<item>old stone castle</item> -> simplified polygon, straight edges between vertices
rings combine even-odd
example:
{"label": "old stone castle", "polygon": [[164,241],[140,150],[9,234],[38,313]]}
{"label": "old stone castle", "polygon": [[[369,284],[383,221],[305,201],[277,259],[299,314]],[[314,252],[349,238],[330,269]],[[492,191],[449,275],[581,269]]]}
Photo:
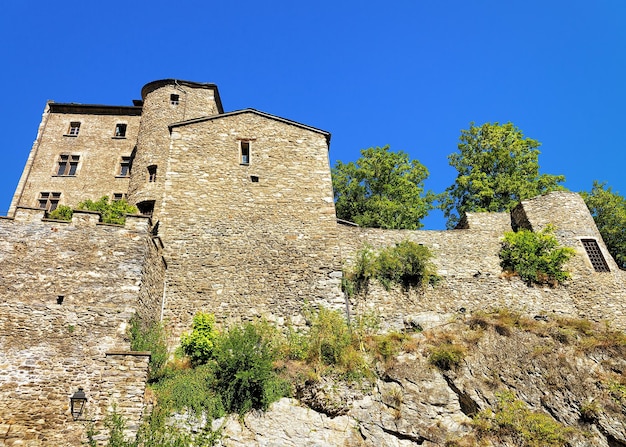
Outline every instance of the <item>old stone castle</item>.
{"label": "old stone castle", "polygon": [[[279,324],[303,325],[303,306],[327,306],[354,313],[375,312],[388,327],[432,324],[456,313],[504,306],[535,315],[561,314],[582,316],[626,328],[625,275],[612,260],[582,199],[575,193],[557,192],[523,202],[510,214],[469,214],[461,229],[450,231],[396,231],[361,228],[336,221],[328,154],[329,132],[253,109],[224,112],[216,85],[169,79],[147,83],[131,107],[48,102],[7,217],[0,218],[0,438],[0,445],[80,445],[85,421],[74,421],[70,412],[70,396],[80,388],[85,390],[88,417],[99,422],[113,403],[135,427],[142,413],[149,353],[129,351],[127,325],[134,313],[146,320],[163,320],[174,340],[189,327],[193,314],[200,310],[214,313],[221,322],[264,317]],[[431,248],[441,282],[420,292],[374,290],[366,297],[345,298],[340,288],[342,266],[365,244],[380,248],[410,238]],[[503,233],[514,228],[540,229],[554,223],[561,243],[578,251],[568,266],[572,278],[561,287],[529,287],[517,279],[502,279],[498,254]],[[128,217],[124,226],[101,224],[97,212],[75,211],[71,222],[48,219],[48,213],[60,204],[74,207],[85,199],[96,200],[105,195],[135,203],[142,214]]]}

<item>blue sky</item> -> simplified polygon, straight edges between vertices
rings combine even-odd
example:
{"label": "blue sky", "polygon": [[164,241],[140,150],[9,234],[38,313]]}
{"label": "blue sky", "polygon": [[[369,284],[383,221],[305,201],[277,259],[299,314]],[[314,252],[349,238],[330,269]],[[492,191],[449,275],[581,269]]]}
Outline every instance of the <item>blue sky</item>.
{"label": "blue sky", "polygon": [[[0,179],[0,214],[5,214],[36,134],[46,101],[131,105],[143,85],[156,79],[171,78],[217,83],[226,112],[249,107],[331,131],[331,162],[357,160],[360,149],[388,144],[422,162],[431,171],[425,187],[439,193],[454,182],[456,171],[448,165],[447,156],[456,150],[460,130],[468,128],[470,122],[513,122],[528,136],[541,142],[541,172],[566,175],[566,187],[573,191],[590,190],[593,179],[605,181],[616,190],[626,195],[624,132],[626,119],[626,3],[622,0],[489,1],[485,0],[341,1],[167,1],[50,2],[6,0],[0,16],[0,52],[4,105],[0,112],[5,131],[1,141],[5,170]],[[424,222],[427,229],[442,229],[445,225],[440,212],[434,212]]]}

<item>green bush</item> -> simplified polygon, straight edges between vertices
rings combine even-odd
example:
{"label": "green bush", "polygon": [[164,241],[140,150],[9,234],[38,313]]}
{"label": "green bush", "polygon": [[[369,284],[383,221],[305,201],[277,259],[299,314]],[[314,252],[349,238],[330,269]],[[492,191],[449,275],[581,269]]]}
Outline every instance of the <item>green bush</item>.
{"label": "green bush", "polygon": [[508,438],[512,438],[521,441],[520,445],[532,447],[554,447],[567,445],[569,439],[573,430],[565,427],[546,414],[531,411],[522,401],[516,399],[513,393],[509,392],[496,393],[498,401],[495,412],[489,409],[479,412],[474,419],[474,425],[482,435],[487,435],[491,438],[495,438],[500,442]]}
{"label": "green bush", "polygon": [[274,362],[277,358],[277,350],[273,345],[271,338],[267,336],[267,327],[262,324],[247,323],[242,326],[235,326],[219,337],[213,352],[214,364],[215,387],[222,400],[225,411],[243,414],[251,409],[267,409],[270,404],[280,398],[289,394],[289,385],[278,377],[274,371]]}
{"label": "green bush", "polygon": [[462,346],[451,343],[445,343],[432,348],[430,349],[429,362],[434,365],[443,370],[449,370],[455,367],[459,366],[465,355],[466,351]]}
{"label": "green bush", "polygon": [[123,225],[125,222],[125,214],[136,214],[138,211],[137,207],[128,203],[125,199],[120,200],[116,200],[109,202],[108,196],[104,196],[97,201],[86,200],[78,204],[78,210],[84,210],[95,211],[101,213],[101,220],[103,223],[118,224]]}
{"label": "green bush", "polygon": [[210,419],[224,416],[224,407],[219,395],[215,390],[216,381],[212,365],[202,365],[195,368],[172,371],[169,376],[165,377],[153,386],[158,398],[159,406],[168,411],[187,411],[199,417],[203,413]]}
{"label": "green bush", "polygon": [[388,290],[390,283],[400,284],[407,288],[413,286],[420,286],[430,283],[435,282],[437,277],[435,269],[431,262],[432,254],[428,248],[420,244],[408,240],[404,240],[391,247],[386,248],[380,251],[377,257],[375,267],[376,272],[375,276]]}
{"label": "green bush", "polygon": [[523,229],[516,232],[506,232],[500,253],[502,270],[516,272],[523,280],[529,284],[535,283],[540,284],[550,284],[559,283],[569,278],[569,273],[563,270],[564,264],[575,254],[575,250],[569,247],[560,247],[554,233],[553,225],[548,225],[539,233]]}
{"label": "green bush", "polygon": [[56,209],[52,211],[48,214],[48,218],[53,219],[71,221],[73,214],[73,209],[68,206],[63,205],[59,205]]}
{"label": "green bush", "polygon": [[215,320],[214,315],[202,312],[198,312],[193,318],[192,326],[192,330],[190,334],[183,334],[181,338],[181,347],[184,353],[190,358],[192,365],[198,365],[206,363],[213,357],[213,352],[218,333],[215,327]]}
{"label": "green bush", "polygon": [[388,290],[392,284],[400,284],[406,289],[435,283],[438,279],[435,268],[431,261],[433,255],[428,248],[420,244],[405,239],[393,246],[374,251],[369,246],[358,251],[352,269],[344,273],[344,279],[342,283],[343,290],[349,295],[367,290],[370,279],[376,279]]}
{"label": "green bush", "polygon": [[168,358],[167,340],[163,325],[159,322],[148,323],[148,324],[142,322],[138,315],[135,315],[131,318],[129,327],[130,347],[131,351],[151,351],[151,356],[149,365],[148,380],[151,381],[157,380],[163,373],[164,368]]}

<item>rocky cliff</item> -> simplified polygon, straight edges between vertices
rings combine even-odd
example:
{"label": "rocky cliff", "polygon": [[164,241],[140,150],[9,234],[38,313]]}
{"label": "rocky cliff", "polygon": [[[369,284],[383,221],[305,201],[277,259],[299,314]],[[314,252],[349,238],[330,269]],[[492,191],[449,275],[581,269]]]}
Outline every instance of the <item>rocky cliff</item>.
{"label": "rocky cliff", "polygon": [[307,384],[298,391],[298,399],[284,399],[274,404],[267,413],[249,413],[242,420],[234,417],[214,422],[214,428],[222,427],[221,446],[461,446],[488,445],[501,446],[626,446],[626,336],[621,332],[582,320],[566,319],[541,315],[524,317],[510,312],[499,311],[487,314],[461,315],[449,321],[443,321],[429,329],[404,337],[387,360],[379,359],[377,379],[355,383],[327,378]]}

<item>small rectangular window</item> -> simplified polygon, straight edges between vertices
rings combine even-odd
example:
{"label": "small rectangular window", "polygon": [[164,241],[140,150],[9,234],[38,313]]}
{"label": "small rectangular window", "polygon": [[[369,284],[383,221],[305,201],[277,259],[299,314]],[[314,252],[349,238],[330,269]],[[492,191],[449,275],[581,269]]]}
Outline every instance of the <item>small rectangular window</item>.
{"label": "small rectangular window", "polygon": [[38,199],[38,208],[48,211],[52,211],[56,209],[58,205],[61,196],[61,192],[41,192]]}
{"label": "small rectangular window", "polygon": [[240,141],[240,163],[246,165],[250,164],[250,142],[248,141]]}
{"label": "small rectangular window", "polygon": [[68,135],[72,136],[76,136],[79,134],[81,122],[71,122],[70,125],[68,132]]}
{"label": "small rectangular window", "polygon": [[78,164],[81,156],[77,155],[61,154],[59,157],[57,173],[58,176],[75,176],[77,171]]}
{"label": "small rectangular window", "polygon": [[127,196],[123,193],[113,193],[113,201],[119,201],[125,199],[125,196]]}
{"label": "small rectangular window", "polygon": [[156,182],[157,168],[157,166],[155,165],[150,165],[152,166],[148,166],[147,171],[148,169],[148,182]]}
{"label": "small rectangular window", "polygon": [[582,239],[581,241],[584,247],[590,261],[596,272],[609,272],[610,270],[597,242],[595,239]]}
{"label": "small rectangular window", "polygon": [[130,175],[130,170],[131,158],[130,156],[126,157],[122,156],[121,159],[120,165],[119,176],[126,177]]}
{"label": "small rectangular window", "polygon": [[114,136],[119,138],[123,138],[126,136],[127,124],[119,123],[117,123],[115,129],[115,134]]}
{"label": "small rectangular window", "polygon": [[179,103],[179,95],[175,94],[171,94],[170,97],[170,104],[173,105],[178,105]]}

